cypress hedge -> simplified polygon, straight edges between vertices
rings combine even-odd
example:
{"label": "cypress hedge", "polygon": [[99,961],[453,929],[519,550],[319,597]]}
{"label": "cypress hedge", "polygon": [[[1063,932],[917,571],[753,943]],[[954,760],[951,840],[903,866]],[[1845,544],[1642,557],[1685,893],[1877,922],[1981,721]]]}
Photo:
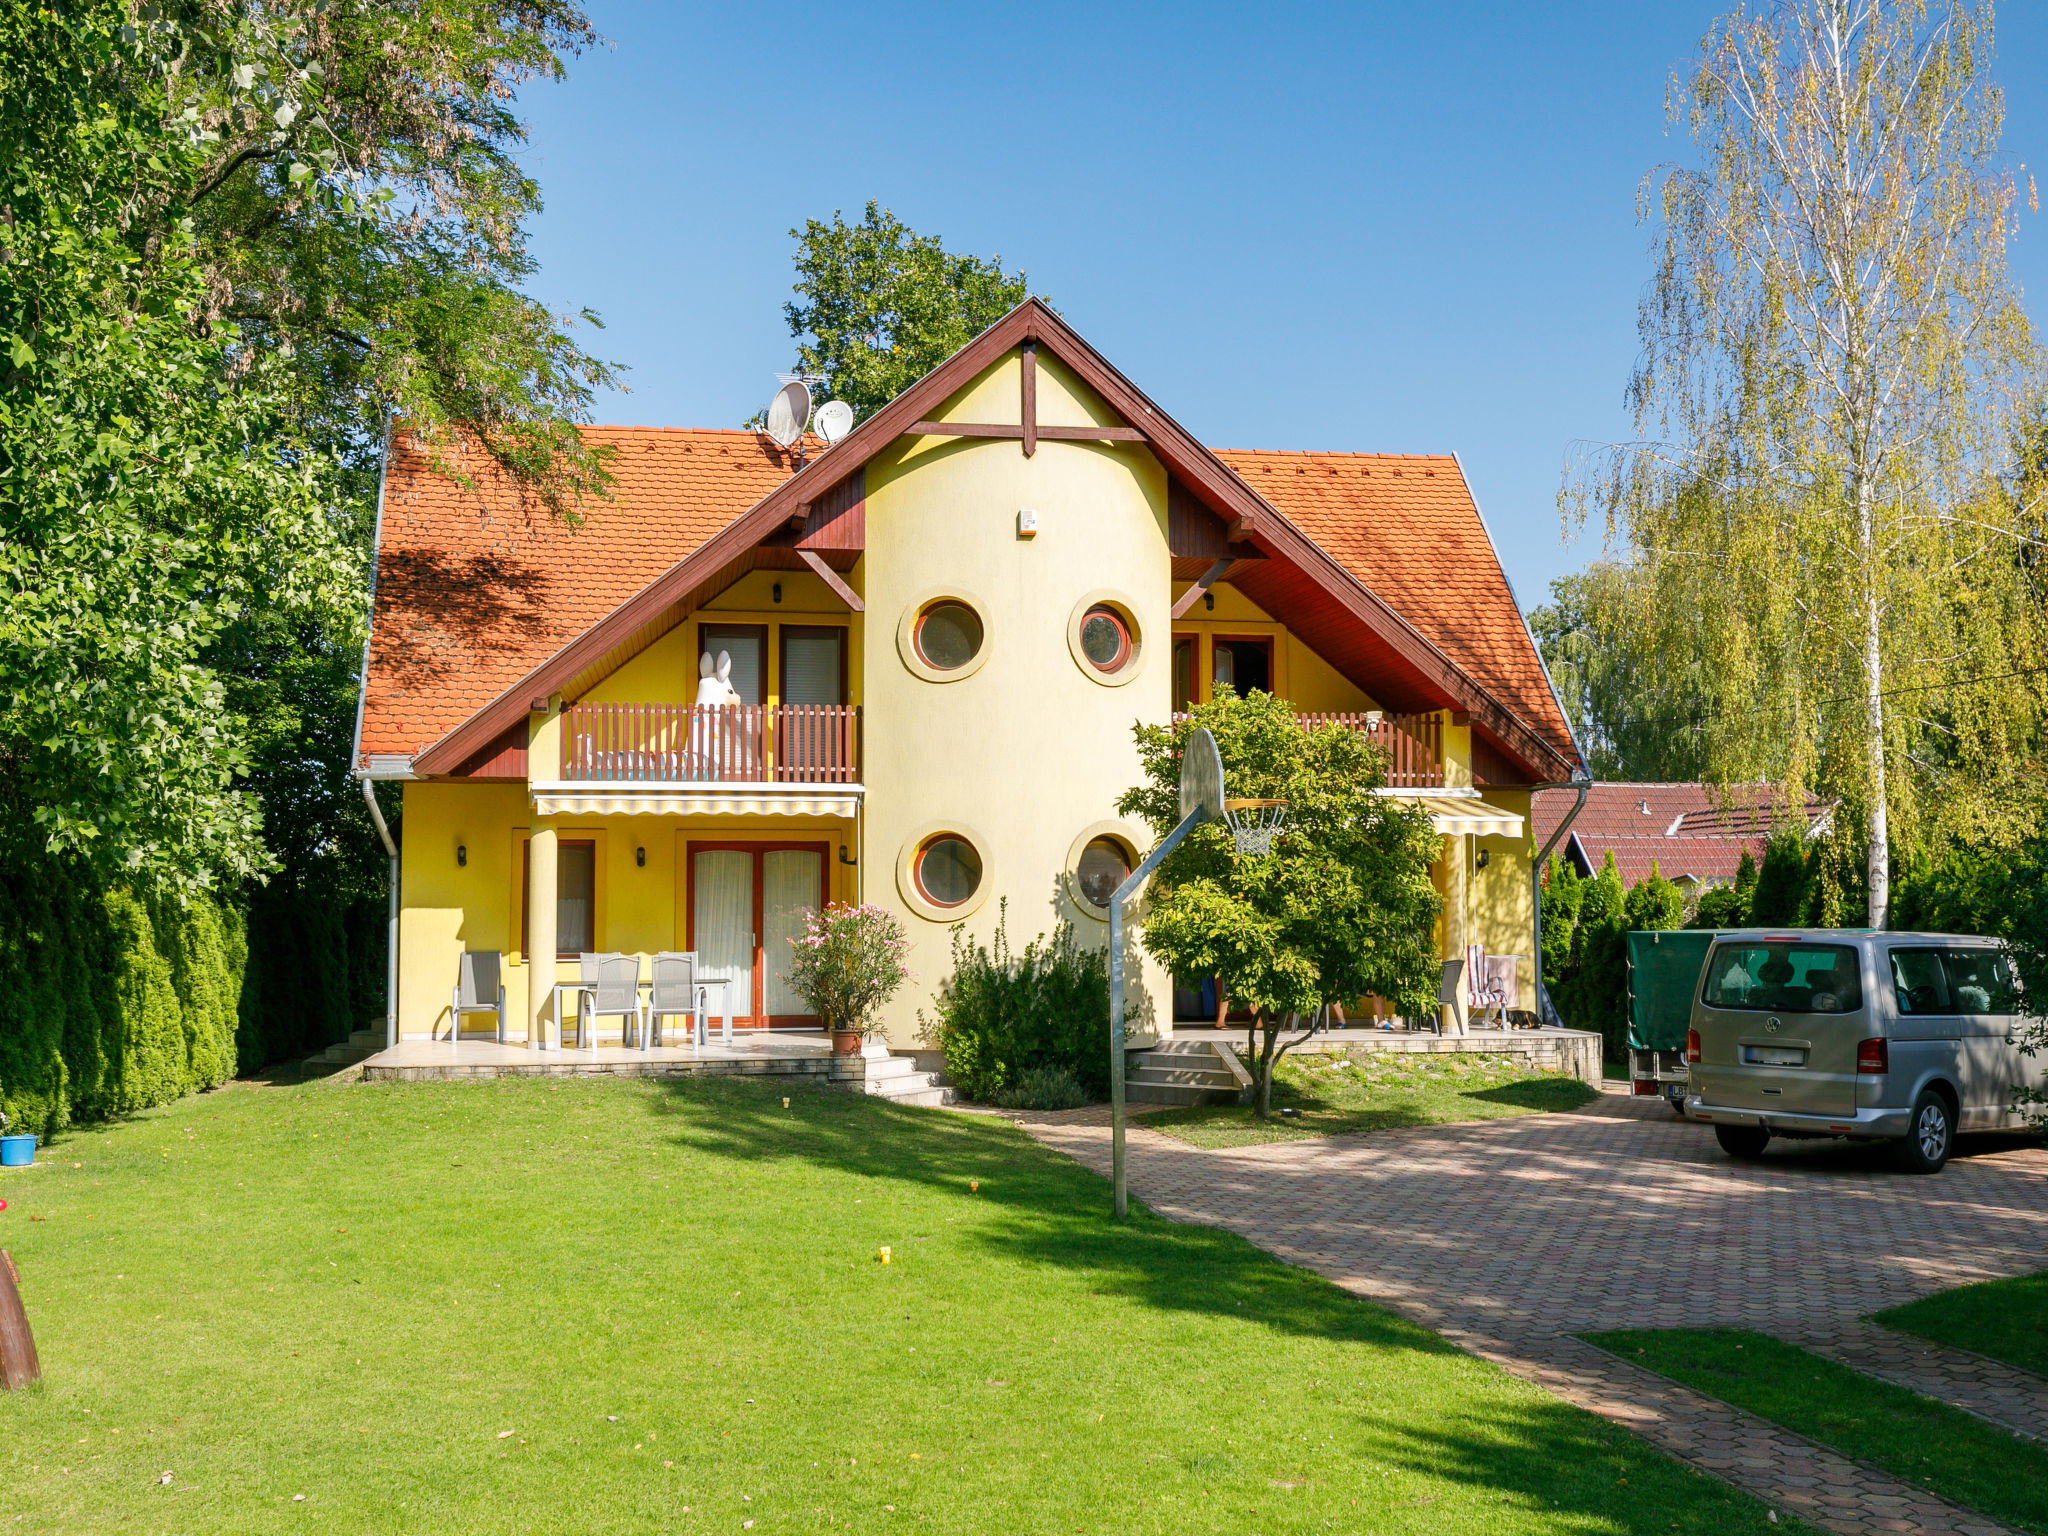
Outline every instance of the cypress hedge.
{"label": "cypress hedge", "polygon": [[100,1120],[157,1105],[277,1061],[306,1056],[342,1039],[382,1006],[385,933],[379,904],[259,888],[240,903],[202,895],[183,905],[118,886],[96,887],[55,862],[37,860],[0,878],[0,1103],[10,1129],[54,1137],[75,1120]]}

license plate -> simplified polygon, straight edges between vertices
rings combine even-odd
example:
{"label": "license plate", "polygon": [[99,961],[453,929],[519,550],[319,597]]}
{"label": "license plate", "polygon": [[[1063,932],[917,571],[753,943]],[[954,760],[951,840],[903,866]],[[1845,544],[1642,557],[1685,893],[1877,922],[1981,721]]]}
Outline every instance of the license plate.
{"label": "license plate", "polygon": [[1773,1066],[1804,1066],[1807,1052],[1801,1048],[1766,1046],[1746,1046],[1744,1050],[1744,1060],[1750,1064]]}

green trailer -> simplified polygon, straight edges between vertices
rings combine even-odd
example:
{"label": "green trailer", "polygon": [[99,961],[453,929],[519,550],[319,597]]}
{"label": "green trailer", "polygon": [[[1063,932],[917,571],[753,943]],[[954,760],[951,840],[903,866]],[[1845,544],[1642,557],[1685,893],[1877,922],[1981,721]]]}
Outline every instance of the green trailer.
{"label": "green trailer", "polygon": [[1692,1005],[1704,963],[1719,930],[1634,931],[1627,934],[1630,1077],[1635,1095],[1665,1097],[1675,1111],[1682,1113],[1687,1076],[1685,1050]]}

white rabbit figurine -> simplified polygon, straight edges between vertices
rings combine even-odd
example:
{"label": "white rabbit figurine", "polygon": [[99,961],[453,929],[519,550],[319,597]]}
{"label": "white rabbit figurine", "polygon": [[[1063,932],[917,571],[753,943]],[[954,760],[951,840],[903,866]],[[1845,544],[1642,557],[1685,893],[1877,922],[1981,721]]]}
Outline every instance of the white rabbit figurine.
{"label": "white rabbit figurine", "polygon": [[695,702],[698,707],[737,704],[742,702],[737,692],[730,683],[731,659],[729,653],[722,651],[717,656],[715,666],[712,655],[707,651],[700,656],[700,682]]}

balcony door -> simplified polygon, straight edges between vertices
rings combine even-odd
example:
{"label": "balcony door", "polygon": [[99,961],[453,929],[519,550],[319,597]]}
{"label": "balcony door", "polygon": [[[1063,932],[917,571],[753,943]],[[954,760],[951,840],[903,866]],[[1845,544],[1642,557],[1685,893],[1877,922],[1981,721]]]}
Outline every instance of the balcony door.
{"label": "balcony door", "polygon": [[786,982],[792,939],[804,931],[804,914],[822,904],[827,845],[690,841],[688,845],[688,946],[697,953],[703,974],[731,983],[735,1027],[815,1029],[820,1024]]}

